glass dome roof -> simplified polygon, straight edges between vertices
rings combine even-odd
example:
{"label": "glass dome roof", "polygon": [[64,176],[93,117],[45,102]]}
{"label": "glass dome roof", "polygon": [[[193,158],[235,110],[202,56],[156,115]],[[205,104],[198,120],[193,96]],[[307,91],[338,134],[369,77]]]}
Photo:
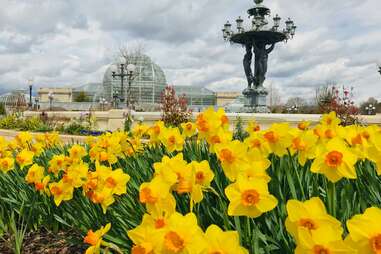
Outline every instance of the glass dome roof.
{"label": "glass dome roof", "polygon": [[[29,101],[29,94],[28,94],[23,90],[17,90],[12,92],[11,92],[0,95],[0,103],[2,103],[9,107],[20,107],[27,106],[27,104]],[[34,101],[34,97],[32,97],[32,102]]]}
{"label": "glass dome roof", "polygon": [[[136,75],[131,85],[131,97],[132,103],[140,105],[145,104],[156,104],[160,103],[161,93],[167,84],[165,75],[162,69],[156,64],[146,55],[141,54],[139,55],[131,56],[126,59],[128,64],[134,64],[136,67]],[[108,101],[112,101],[115,93],[121,94],[121,81],[120,77],[112,78],[112,64],[105,72],[103,82],[103,95]],[[127,99],[128,80],[125,76],[124,83],[124,95]]]}

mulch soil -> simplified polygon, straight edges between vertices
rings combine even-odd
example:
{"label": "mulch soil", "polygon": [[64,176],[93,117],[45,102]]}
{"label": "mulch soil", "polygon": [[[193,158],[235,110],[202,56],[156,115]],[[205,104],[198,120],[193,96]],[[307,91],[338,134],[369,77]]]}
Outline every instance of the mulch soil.
{"label": "mulch soil", "polygon": [[[23,242],[23,246],[22,251],[23,254],[80,254],[84,253],[87,247],[79,241],[84,237],[75,232],[65,232],[53,233],[42,229],[42,230],[27,233]],[[12,248],[12,244],[13,240],[11,236],[5,234],[0,240],[0,254],[13,254]]]}

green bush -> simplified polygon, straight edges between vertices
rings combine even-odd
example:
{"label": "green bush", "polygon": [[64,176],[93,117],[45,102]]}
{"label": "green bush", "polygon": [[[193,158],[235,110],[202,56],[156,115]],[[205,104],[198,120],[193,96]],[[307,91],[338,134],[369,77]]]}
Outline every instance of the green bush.
{"label": "green bush", "polygon": [[0,128],[3,129],[10,129],[24,131],[52,131],[53,129],[52,127],[45,123],[38,117],[26,118],[22,118],[20,115],[16,114],[12,114],[4,117],[0,119]]}
{"label": "green bush", "polygon": [[4,103],[0,103],[0,115],[6,115],[6,109]]}

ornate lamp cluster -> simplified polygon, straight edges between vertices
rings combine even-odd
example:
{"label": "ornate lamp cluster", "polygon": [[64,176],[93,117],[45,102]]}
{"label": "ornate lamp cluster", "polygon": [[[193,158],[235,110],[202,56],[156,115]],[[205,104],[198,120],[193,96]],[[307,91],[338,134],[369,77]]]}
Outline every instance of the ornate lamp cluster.
{"label": "ornate lamp cluster", "polygon": [[372,104],[369,104],[369,105],[365,107],[365,109],[368,115],[374,115],[376,112],[376,106]]}
{"label": "ornate lamp cluster", "polygon": [[124,78],[127,77],[128,84],[127,95],[127,107],[129,107],[131,103],[131,84],[134,79],[136,75],[136,66],[133,64],[127,64],[127,61],[125,57],[121,56],[119,60],[119,64],[117,65],[112,65],[112,75],[113,79],[120,78],[121,84],[121,89],[120,87],[121,95],[117,94],[116,92],[113,96],[115,101],[116,107],[118,107],[117,102],[118,98],[120,100],[119,101],[123,103],[125,99],[124,88]]}
{"label": "ornate lamp cluster", "polygon": [[268,31],[281,32],[286,36],[286,40],[294,37],[297,27],[289,17],[285,22],[286,27],[282,31],[280,28],[281,17],[277,14],[273,17],[273,24],[271,28],[267,26],[269,23],[266,16],[270,16],[270,9],[262,5],[263,0],[254,0],[255,4],[256,4],[254,8],[248,10],[249,18],[251,20],[248,26],[245,27],[244,21],[241,16],[237,18],[236,23],[236,28],[235,32],[232,28],[232,24],[228,21],[227,22],[222,30],[224,40],[229,41],[233,35],[234,35],[251,31]]}

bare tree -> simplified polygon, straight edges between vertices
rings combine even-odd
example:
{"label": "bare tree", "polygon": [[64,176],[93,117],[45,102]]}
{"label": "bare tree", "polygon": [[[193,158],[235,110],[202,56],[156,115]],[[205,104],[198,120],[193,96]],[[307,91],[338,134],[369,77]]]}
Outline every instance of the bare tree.
{"label": "bare tree", "polygon": [[137,42],[138,43],[125,44],[121,45],[117,54],[115,57],[117,60],[117,62],[120,57],[124,57],[126,60],[126,65],[131,64],[136,64],[136,59],[143,54],[144,54],[144,47],[143,43]]}
{"label": "bare tree", "polygon": [[327,81],[325,85],[321,86],[316,89],[316,105],[317,105],[321,108],[326,108],[332,101],[335,95],[334,93],[333,95],[333,88],[337,86],[337,82],[333,81]]}
{"label": "bare tree", "polygon": [[299,97],[291,97],[287,100],[286,105],[287,106],[296,106],[300,108],[305,106],[307,105],[307,101],[303,98]]}
{"label": "bare tree", "polygon": [[268,87],[269,94],[268,95],[269,105],[270,109],[271,109],[280,105],[281,105],[281,98],[280,96],[279,89],[275,87],[274,86],[271,82]]}

